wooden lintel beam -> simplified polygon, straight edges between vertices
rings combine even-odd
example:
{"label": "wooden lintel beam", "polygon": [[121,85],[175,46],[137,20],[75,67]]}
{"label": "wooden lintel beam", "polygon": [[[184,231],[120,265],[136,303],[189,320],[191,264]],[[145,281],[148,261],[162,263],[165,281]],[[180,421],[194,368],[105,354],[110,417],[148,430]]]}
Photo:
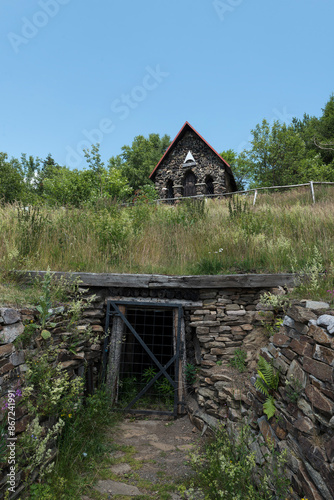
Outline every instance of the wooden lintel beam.
{"label": "wooden lintel beam", "polygon": [[[297,275],[291,273],[279,274],[251,274],[217,275],[168,276],[162,275],[140,274],[91,273],[77,272],[72,273],[64,272],[55,272],[54,275],[58,278],[62,277],[72,280],[79,278],[82,286],[99,287],[149,288],[147,289],[172,288],[192,289],[219,288],[270,288],[280,286],[295,287]],[[38,276],[43,277],[46,271],[30,271],[24,272],[20,271],[21,276],[24,276],[28,280],[32,280]]]}

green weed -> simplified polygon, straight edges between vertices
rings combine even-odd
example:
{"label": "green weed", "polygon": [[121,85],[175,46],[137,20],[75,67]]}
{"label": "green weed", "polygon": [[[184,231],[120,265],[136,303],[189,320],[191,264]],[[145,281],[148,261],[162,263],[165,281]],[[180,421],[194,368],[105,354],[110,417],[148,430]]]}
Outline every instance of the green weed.
{"label": "green weed", "polygon": [[255,454],[249,449],[255,441],[249,426],[244,424],[237,433],[228,433],[225,427],[221,427],[216,431],[213,439],[207,445],[205,451],[191,454],[191,462],[196,474],[195,478],[191,481],[187,488],[183,487],[181,489],[187,492],[187,498],[193,499],[198,498],[201,491],[205,498],[216,499],[224,498],[226,500],[242,499],[249,500],[286,500],[288,493],[289,482],[285,476],[286,453],[278,454],[271,445],[269,462],[260,467],[256,465]]}
{"label": "green weed", "polygon": [[243,373],[246,369],[246,363],[247,353],[241,349],[236,349],[233,356],[231,360],[229,360],[229,364],[234,367],[241,373]]}

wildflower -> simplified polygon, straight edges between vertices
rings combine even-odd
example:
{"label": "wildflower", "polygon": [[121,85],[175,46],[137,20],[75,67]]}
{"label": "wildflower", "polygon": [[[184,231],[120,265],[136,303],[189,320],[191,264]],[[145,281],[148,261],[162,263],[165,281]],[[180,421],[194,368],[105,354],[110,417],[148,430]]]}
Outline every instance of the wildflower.
{"label": "wildflower", "polygon": [[68,414],[68,417],[71,418],[72,418],[72,414]]}

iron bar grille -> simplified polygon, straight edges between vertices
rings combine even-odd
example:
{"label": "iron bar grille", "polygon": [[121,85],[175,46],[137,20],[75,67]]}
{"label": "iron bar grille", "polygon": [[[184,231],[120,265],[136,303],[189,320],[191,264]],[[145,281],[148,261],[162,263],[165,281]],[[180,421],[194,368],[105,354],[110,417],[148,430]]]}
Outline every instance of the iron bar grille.
{"label": "iron bar grille", "polygon": [[165,308],[135,308],[127,307],[126,318],[158,361],[163,367],[168,366],[166,370],[168,377],[160,371],[155,361],[140,343],[127,326],[125,326],[122,338],[122,347],[119,377],[118,404],[119,409],[130,409],[134,411],[173,412],[175,404],[175,392],[177,388],[175,381],[175,360],[170,363],[175,353],[176,348],[173,324],[173,310]]}

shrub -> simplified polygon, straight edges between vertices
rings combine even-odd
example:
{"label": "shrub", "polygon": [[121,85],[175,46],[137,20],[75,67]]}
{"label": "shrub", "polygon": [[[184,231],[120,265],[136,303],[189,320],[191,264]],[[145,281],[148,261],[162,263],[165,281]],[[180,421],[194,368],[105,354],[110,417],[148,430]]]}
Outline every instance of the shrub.
{"label": "shrub", "polygon": [[256,440],[249,426],[244,423],[238,432],[229,433],[223,426],[216,430],[213,438],[206,447],[205,451],[191,454],[191,463],[196,472],[196,478],[191,482],[191,486],[187,493],[187,498],[193,499],[198,498],[198,488],[208,499],[241,500],[285,500],[287,497],[289,482],[283,469],[286,463],[286,453],[278,454],[271,445],[270,455],[266,457],[268,461],[261,467],[256,465],[255,453],[250,451],[250,447]]}

